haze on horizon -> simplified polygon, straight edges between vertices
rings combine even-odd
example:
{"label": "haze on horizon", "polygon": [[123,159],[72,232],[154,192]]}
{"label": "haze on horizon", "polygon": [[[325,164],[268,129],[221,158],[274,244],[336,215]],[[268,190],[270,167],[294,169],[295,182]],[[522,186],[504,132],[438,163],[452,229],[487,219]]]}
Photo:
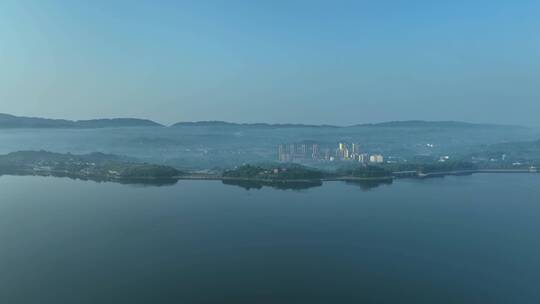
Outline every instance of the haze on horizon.
{"label": "haze on horizon", "polygon": [[91,1],[27,1],[5,0],[0,5],[0,112],[24,116],[75,119],[111,117],[141,117],[168,124],[180,121],[219,120],[238,122],[301,123],[346,125],[393,120],[451,120],[539,126],[540,92],[537,87],[540,77],[540,3],[536,1],[423,1],[164,1],[157,5],[151,1]]}

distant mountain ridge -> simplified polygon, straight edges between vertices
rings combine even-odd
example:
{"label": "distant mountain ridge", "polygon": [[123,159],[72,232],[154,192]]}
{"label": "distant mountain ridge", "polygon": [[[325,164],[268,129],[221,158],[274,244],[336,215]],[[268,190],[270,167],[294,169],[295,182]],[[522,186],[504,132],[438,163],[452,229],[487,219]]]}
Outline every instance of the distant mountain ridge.
{"label": "distant mountain ridge", "polygon": [[484,124],[453,121],[435,121],[413,120],[408,120],[404,121],[393,121],[377,123],[369,123],[346,126],[329,125],[325,124],[321,125],[305,124],[289,124],[253,123],[237,123],[222,121],[208,121],[186,122],[180,122],[172,125],[171,127],[239,127],[262,128],[348,128],[371,127],[398,128],[402,128],[406,127],[413,128],[425,128],[429,127],[448,128],[487,128],[498,127],[525,128],[521,126],[496,124]]}
{"label": "distant mountain ridge", "polygon": [[261,123],[237,123],[222,121],[198,121],[196,122],[180,122],[172,125],[171,127],[244,127],[267,128],[339,128],[339,126],[329,125],[294,124],[290,123],[281,124]]}
{"label": "distant mountain ridge", "polygon": [[493,127],[504,127],[519,128],[523,128],[523,126],[513,125],[494,124],[480,123],[474,123],[455,121],[435,121],[413,120],[407,120],[405,121],[393,121],[377,123],[369,124],[364,124],[354,125],[357,127],[373,126],[378,127],[433,127],[456,128]]}
{"label": "distant mountain ridge", "polygon": [[[526,128],[521,126],[496,124],[484,124],[453,121],[436,121],[414,120],[408,120],[404,121],[393,121],[377,123],[369,123],[346,126],[342,126],[323,124],[318,125],[314,124],[286,123],[238,123],[222,121],[212,121],[178,122],[169,127],[219,127],[254,128],[276,129],[295,128],[357,128],[370,127],[393,128],[491,128],[495,127],[518,128]],[[0,113],[0,129],[11,128],[110,128],[133,127],[166,127],[154,121],[146,119],[130,118],[94,119],[73,121],[75,120],[55,119],[28,117],[22,117]]]}
{"label": "distant mountain ridge", "polygon": [[22,117],[6,114],[0,114],[0,128],[103,128],[126,127],[158,127],[162,125],[153,121],[144,119],[128,118],[99,119],[89,120],[82,120],[76,121],[60,119],[35,118],[33,117]]}

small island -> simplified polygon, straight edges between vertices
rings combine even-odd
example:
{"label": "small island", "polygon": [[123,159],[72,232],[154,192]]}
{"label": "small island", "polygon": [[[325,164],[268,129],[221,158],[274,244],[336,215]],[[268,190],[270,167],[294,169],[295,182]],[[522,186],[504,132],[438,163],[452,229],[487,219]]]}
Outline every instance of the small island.
{"label": "small island", "polygon": [[324,172],[298,165],[278,166],[266,165],[260,166],[248,165],[244,165],[234,169],[224,171],[221,177],[224,184],[230,185],[234,185],[247,189],[260,189],[266,186],[276,189],[287,190],[300,190],[322,186],[322,181],[325,176]]}
{"label": "small island", "polygon": [[307,181],[320,180],[325,177],[325,173],[319,170],[309,168],[299,165],[279,166],[256,166],[247,164],[231,170],[226,170],[223,174],[223,179],[244,179],[264,181]]}
{"label": "small island", "polygon": [[221,178],[224,184],[231,185],[235,185],[247,189],[260,189],[265,186],[283,190],[287,189],[294,190],[300,190],[322,186],[323,182],[330,181],[342,181],[352,185],[358,186],[364,190],[369,190],[383,184],[391,184],[393,180],[392,172],[384,168],[375,166],[350,166],[331,171],[327,171],[303,166],[296,164],[263,164],[261,165],[243,165],[232,170],[228,170],[223,173]]}

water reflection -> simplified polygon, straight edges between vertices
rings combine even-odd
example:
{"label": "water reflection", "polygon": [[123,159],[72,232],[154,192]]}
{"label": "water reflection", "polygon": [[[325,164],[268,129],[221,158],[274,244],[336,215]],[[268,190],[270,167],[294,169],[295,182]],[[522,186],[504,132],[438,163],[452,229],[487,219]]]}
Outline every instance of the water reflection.
{"label": "water reflection", "polygon": [[91,177],[86,177],[65,173],[43,173],[35,172],[37,173],[21,172],[0,172],[0,176],[6,175],[17,176],[40,176],[45,177],[68,178],[74,180],[87,181],[91,181],[99,183],[109,182],[122,184],[124,185],[160,187],[165,186],[171,186],[177,184],[178,179],[171,179],[167,178],[157,179],[115,179],[111,178]]}
{"label": "water reflection", "polygon": [[[19,176],[40,176],[47,177],[68,178],[73,180],[90,181],[99,183],[108,182],[116,183],[125,185],[158,187],[167,186],[172,186],[177,184],[179,180],[175,178],[151,179],[119,179],[99,177],[74,175],[73,174],[56,172],[52,173],[48,172],[47,173],[39,172],[1,171],[0,176],[6,175]],[[293,190],[298,191],[323,186],[323,181],[269,181],[247,180],[222,180],[222,184],[240,187],[246,190],[259,190],[265,187],[280,190]],[[390,179],[385,180],[368,180],[344,181],[347,184],[359,187],[363,191],[368,191],[383,185],[390,185],[394,182]]]}
{"label": "water reflection", "polygon": [[270,182],[262,181],[236,180],[223,180],[222,183],[226,185],[230,185],[237,186],[249,191],[253,189],[258,190],[262,189],[264,187],[269,187],[274,189],[283,190],[303,190],[321,186],[323,185],[322,181],[313,181],[307,182],[303,181],[299,182],[286,182],[274,181]]}
{"label": "water reflection", "polygon": [[359,187],[362,191],[369,191],[375,188],[379,187],[383,185],[389,185],[393,184],[393,179],[385,179],[383,180],[371,180],[351,181],[346,181],[346,184],[355,186]]}
{"label": "water reflection", "polygon": [[[301,181],[296,182],[286,181],[281,182],[279,181],[274,181],[270,182],[264,181],[236,180],[223,180],[222,183],[226,185],[238,186],[246,190],[259,190],[265,187],[269,187],[274,189],[283,190],[304,190],[312,188],[319,187],[323,185],[323,181],[309,181],[311,182]],[[390,185],[393,183],[393,179],[386,179],[384,180],[367,180],[349,181],[345,181],[345,183],[351,185],[359,187],[363,191],[368,191],[383,185]]]}

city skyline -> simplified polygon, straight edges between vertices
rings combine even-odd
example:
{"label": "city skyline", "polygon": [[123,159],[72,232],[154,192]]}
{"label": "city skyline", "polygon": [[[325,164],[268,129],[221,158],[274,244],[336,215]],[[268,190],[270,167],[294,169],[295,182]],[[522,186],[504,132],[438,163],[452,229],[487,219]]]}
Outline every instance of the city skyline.
{"label": "city skyline", "polygon": [[385,157],[380,153],[375,153],[368,151],[363,151],[360,147],[359,143],[338,142],[336,146],[334,147],[317,143],[287,143],[278,145],[278,151],[277,160],[280,162],[294,162],[317,161],[324,161],[328,162],[341,161],[355,161],[364,164],[372,163],[381,164],[385,162]]}

